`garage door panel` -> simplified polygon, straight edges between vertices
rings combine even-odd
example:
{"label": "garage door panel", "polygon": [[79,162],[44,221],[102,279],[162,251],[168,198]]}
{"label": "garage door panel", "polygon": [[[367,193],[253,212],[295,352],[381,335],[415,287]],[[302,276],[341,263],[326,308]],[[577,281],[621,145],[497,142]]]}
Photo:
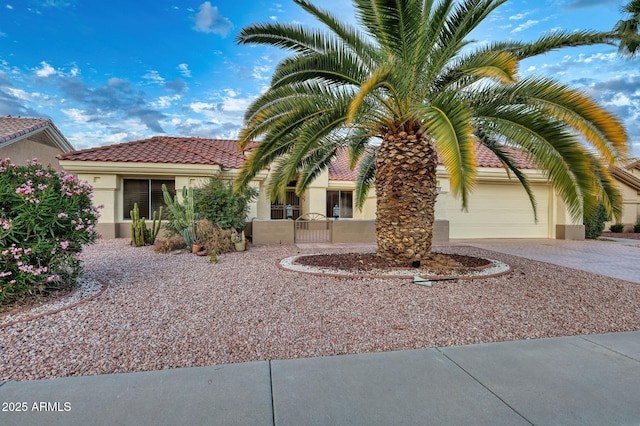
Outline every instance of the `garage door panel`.
{"label": "garage door panel", "polygon": [[525,191],[519,185],[511,184],[479,184],[469,198],[469,205],[468,212],[460,211],[460,201],[452,197],[446,201],[447,218],[450,222],[450,238],[549,238],[549,188],[545,186],[532,186],[537,204],[538,220],[536,224],[530,201]]}

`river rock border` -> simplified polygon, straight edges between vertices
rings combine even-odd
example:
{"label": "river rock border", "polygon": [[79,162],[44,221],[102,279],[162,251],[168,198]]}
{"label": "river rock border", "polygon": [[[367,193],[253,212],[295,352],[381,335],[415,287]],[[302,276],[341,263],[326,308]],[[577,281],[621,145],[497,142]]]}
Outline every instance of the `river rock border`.
{"label": "river rock border", "polygon": [[485,259],[491,262],[491,265],[478,269],[475,268],[463,274],[455,274],[448,275],[444,274],[434,275],[417,274],[413,269],[402,269],[379,271],[368,273],[361,271],[352,271],[329,268],[316,267],[299,264],[295,262],[297,258],[305,256],[312,256],[315,254],[305,254],[301,255],[291,256],[283,259],[277,264],[281,269],[296,272],[304,273],[319,276],[328,276],[340,278],[357,278],[380,279],[413,279],[418,283],[423,281],[466,280],[495,277],[507,274],[511,272],[511,266],[497,260],[489,259]]}

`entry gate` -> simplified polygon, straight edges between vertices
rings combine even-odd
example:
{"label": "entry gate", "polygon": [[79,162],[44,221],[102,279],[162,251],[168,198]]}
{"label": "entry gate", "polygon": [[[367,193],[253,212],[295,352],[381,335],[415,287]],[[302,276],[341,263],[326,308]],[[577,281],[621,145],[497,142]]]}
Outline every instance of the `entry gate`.
{"label": "entry gate", "polygon": [[294,234],[294,239],[295,243],[310,243],[331,242],[331,234],[332,220],[327,219],[324,215],[317,213],[307,213],[295,219]]}

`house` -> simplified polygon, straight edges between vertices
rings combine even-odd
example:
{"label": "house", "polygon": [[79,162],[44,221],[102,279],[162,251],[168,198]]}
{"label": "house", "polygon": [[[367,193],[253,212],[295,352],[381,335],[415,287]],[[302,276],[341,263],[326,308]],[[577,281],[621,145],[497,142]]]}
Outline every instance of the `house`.
{"label": "house", "polygon": [[37,158],[39,163],[50,166],[57,170],[61,169],[57,158],[58,154],[70,152],[74,149],[50,119],[42,118],[29,118],[2,116],[0,120],[0,158],[10,158],[14,164],[24,165],[28,161]]}
{"label": "house", "polygon": [[634,224],[640,221],[640,159],[636,158],[623,162],[612,169],[612,174],[617,182],[623,198],[623,212],[622,217],[616,219],[610,223],[620,223],[624,224],[624,231],[629,232],[633,231]]}
{"label": "house", "polygon": [[[140,215],[148,218],[162,203],[161,185],[165,183],[170,190],[179,190],[184,186],[199,186],[215,175],[228,180],[234,179],[246,158],[246,153],[238,150],[237,141],[188,137],[157,136],[148,139],[63,153],[58,157],[62,167],[94,185],[94,203],[104,205],[98,229],[107,238],[128,236],[130,231],[130,211],[136,201],[141,209]],[[468,212],[462,212],[460,201],[452,195],[447,174],[441,165],[438,171],[439,196],[436,206],[436,240],[468,238],[546,238],[577,239],[584,238],[584,226],[572,222],[562,201],[545,178],[523,155],[516,155],[516,161],[528,177],[537,202],[537,222],[526,193],[518,181],[507,173],[498,159],[485,147],[478,145],[476,154],[479,168],[478,181],[469,199]],[[346,155],[342,155],[299,197],[292,186],[287,192],[285,200],[272,201],[267,196],[269,170],[265,170],[256,176],[251,185],[259,190],[259,198],[251,207],[249,218],[253,220],[254,239],[259,230],[263,243],[294,242],[295,232],[290,220],[309,213],[318,213],[332,219],[335,206],[339,207],[339,221],[335,221],[331,241],[375,240],[375,192],[371,191],[361,211],[354,208],[356,172],[348,168]],[[254,148],[254,144],[247,147],[247,152]]]}

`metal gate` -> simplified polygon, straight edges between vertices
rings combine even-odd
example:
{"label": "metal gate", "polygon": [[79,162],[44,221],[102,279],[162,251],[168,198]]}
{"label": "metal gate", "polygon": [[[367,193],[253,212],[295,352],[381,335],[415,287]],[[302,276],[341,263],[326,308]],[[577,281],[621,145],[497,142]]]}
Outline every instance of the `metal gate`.
{"label": "metal gate", "polygon": [[327,219],[324,215],[317,213],[307,213],[295,219],[294,236],[295,243],[308,243],[331,242],[331,234],[332,220]]}

